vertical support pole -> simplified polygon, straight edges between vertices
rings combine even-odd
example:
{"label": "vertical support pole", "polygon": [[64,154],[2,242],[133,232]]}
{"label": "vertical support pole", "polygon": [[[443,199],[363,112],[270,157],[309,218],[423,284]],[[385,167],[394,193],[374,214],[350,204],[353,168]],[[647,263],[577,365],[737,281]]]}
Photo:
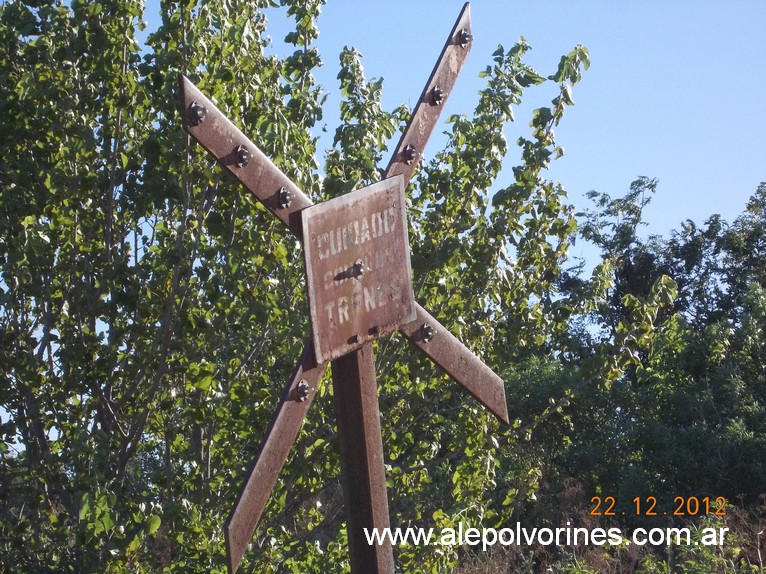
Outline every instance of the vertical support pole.
{"label": "vertical support pole", "polygon": [[386,528],[390,526],[375,371],[372,345],[368,343],[358,350],[331,362],[336,409],[343,489],[346,512],[351,570],[352,574],[394,574],[393,550],[389,541],[382,545],[369,545],[363,529]]}

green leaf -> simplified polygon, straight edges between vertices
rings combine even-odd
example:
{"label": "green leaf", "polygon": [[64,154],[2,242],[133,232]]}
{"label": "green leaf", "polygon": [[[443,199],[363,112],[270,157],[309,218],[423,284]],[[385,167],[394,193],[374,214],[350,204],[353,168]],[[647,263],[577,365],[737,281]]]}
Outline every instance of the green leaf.
{"label": "green leaf", "polygon": [[88,493],[82,494],[79,513],[79,519],[83,520],[87,517],[90,512],[93,500],[92,494]]}
{"label": "green leaf", "polygon": [[157,532],[161,524],[161,520],[159,516],[155,515],[151,515],[146,522],[146,527],[148,535],[152,535]]}
{"label": "green leaf", "polygon": [[202,377],[192,385],[196,388],[206,392],[210,391],[214,381],[214,377],[211,375]]}

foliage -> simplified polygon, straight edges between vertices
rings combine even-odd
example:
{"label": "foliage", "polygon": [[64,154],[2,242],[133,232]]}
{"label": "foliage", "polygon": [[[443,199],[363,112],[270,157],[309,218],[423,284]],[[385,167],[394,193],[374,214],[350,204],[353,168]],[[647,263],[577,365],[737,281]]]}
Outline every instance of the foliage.
{"label": "foliage", "polygon": [[[688,221],[667,240],[655,236],[643,242],[636,233],[643,209],[657,185],[655,180],[637,179],[627,197],[617,200],[594,194],[599,211],[590,213],[582,232],[618,262],[609,311],[598,314],[602,332],[613,334],[615,340],[635,338],[629,346],[637,350],[611,401],[623,417],[618,427],[606,432],[625,441],[626,466],[632,467],[629,491],[689,493],[714,492],[732,499],[743,496],[753,503],[762,492],[766,451],[762,438],[766,411],[761,360],[764,284],[761,263],[764,252],[763,200],[766,185],[761,184],[744,212],[730,227],[716,215],[710,218],[703,229]],[[626,327],[626,319],[649,312],[636,304],[660,295],[642,328]]]}
{"label": "foliage", "polygon": [[[600,247],[605,261],[612,260],[615,272],[605,295],[609,305],[599,305],[571,327],[571,334],[581,338],[556,357],[532,357],[514,366],[505,379],[517,398],[510,411],[528,442],[513,444],[514,453],[502,453],[501,461],[524,460],[537,469],[536,501],[511,500],[517,516],[558,525],[573,515],[585,523],[593,520],[591,496],[613,496],[626,516],[614,520],[623,529],[646,524],[647,517],[635,515],[634,497],[656,497],[658,507],[669,508],[677,496],[724,496],[734,517],[728,519],[735,537],[717,555],[687,551],[682,562],[658,552],[642,556],[640,568],[633,554],[611,555],[609,564],[594,555],[581,562],[586,568],[596,566],[598,571],[701,571],[750,572],[760,567],[764,508],[759,506],[766,478],[765,405],[763,373],[764,286],[761,265],[765,254],[763,201],[766,185],[760,185],[743,214],[730,225],[715,215],[702,228],[687,220],[670,238],[640,238],[641,214],[658,182],[640,177],[625,197],[616,199],[594,192],[595,210],[582,214],[581,235]],[[563,291],[573,294],[592,292],[594,282],[568,270],[559,279]],[[558,570],[572,562],[561,556]],[[534,558],[545,564],[544,552]]]}
{"label": "foliage", "polygon": [[[361,55],[349,46],[339,54],[340,120],[331,149],[319,154],[317,132],[326,95],[312,74],[323,61],[316,47],[321,0],[191,0],[161,3],[161,22],[139,46],[145,7],[135,0],[8,0],[0,6],[0,147],[4,152],[0,206],[0,569],[16,571],[130,572],[225,571],[222,527],[308,329],[299,246],[262,207],[238,188],[182,131],[176,107],[177,77],[186,73],[314,200],[330,198],[376,180],[389,143],[409,118],[405,105],[389,111],[381,106],[382,80],[364,78]],[[513,426],[506,430],[427,361],[394,336],[375,345],[393,526],[500,526],[515,518],[557,524],[570,512],[582,513],[594,491],[628,499],[646,494],[681,495],[703,489],[754,505],[766,478],[764,361],[766,357],[766,184],[760,186],[743,215],[731,225],[713,216],[701,228],[689,221],[668,239],[639,237],[643,210],[658,182],[640,177],[623,199],[593,192],[594,208],[577,217],[560,184],[544,178],[549,163],[564,154],[554,136],[590,57],[581,45],[562,57],[554,74],[543,76],[524,62],[530,46],[523,40],[493,53],[473,114],[448,117],[448,142],[418,169],[407,193],[416,298],[505,378]],[[349,569],[330,388],[322,387],[243,563],[244,572],[335,572]],[[460,548],[401,547],[395,559],[406,572],[440,572],[484,562]],[[523,96],[531,92],[553,100],[532,113],[529,135],[516,137],[519,154],[511,185],[497,189],[497,179],[511,148],[506,131]],[[268,55],[267,11],[281,11],[294,22],[285,58]],[[588,278],[566,258],[574,239],[593,242],[604,256]],[[547,561],[565,571],[589,571],[627,559],[618,554],[585,564],[561,555]],[[519,558],[499,556],[527,572],[544,562],[534,551]],[[721,555],[746,571],[754,543],[743,537],[743,558]],[[651,555],[642,564],[646,572],[663,570],[668,562]],[[711,557],[689,556],[688,572]]]}
{"label": "foliage", "polygon": [[[142,48],[136,40],[144,25],[143,3],[130,0],[60,2],[11,0],[1,6],[3,195],[0,204],[2,368],[2,515],[2,567],[34,571],[223,571],[222,525],[307,328],[298,247],[258,204],[242,194],[182,132],[175,105],[178,73],[186,73],[308,194],[321,200],[375,180],[389,139],[405,124],[407,108],[385,111],[380,104],[382,81],[364,79],[360,54],[349,47],[340,54],[341,124],[321,172],[314,133],[325,97],[311,73],[322,62],[315,45],[321,1],[280,3],[295,27],[283,40],[296,49],[284,58],[267,55],[266,10],[275,3],[216,0],[160,3],[162,21]],[[452,117],[449,144],[420,171],[412,185],[413,260],[419,298],[491,364],[502,364],[528,338],[544,339],[552,320],[549,292],[575,226],[561,187],[540,178],[552,157],[562,155],[552,133],[571,101],[571,89],[589,59],[580,46],[564,58],[550,80],[557,90],[552,107],[534,111],[531,139],[522,138],[517,187],[489,195],[508,149],[503,131],[526,88],[546,81],[522,61],[529,47],[523,40],[510,50],[496,50],[473,116]],[[440,378],[429,363],[407,356],[399,341],[381,343],[378,354],[394,523],[430,522],[438,508],[447,521],[500,520],[490,508],[497,465],[496,423]],[[324,395],[317,402],[272,499],[245,567],[261,570],[336,571],[347,563],[331,404]],[[397,559],[408,569],[435,570],[455,563],[456,555],[428,556],[424,549],[404,548]]]}

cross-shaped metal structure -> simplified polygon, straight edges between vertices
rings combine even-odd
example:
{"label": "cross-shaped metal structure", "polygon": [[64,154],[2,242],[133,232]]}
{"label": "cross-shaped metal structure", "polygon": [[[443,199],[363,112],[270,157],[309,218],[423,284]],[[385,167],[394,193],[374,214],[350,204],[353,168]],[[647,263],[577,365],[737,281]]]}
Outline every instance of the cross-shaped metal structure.
{"label": "cross-shaped metal structure", "polygon": [[311,316],[312,334],[286,386],[259,453],[251,467],[225,526],[229,572],[235,572],[258,524],[268,498],[301,427],[327,365],[331,361],[351,564],[353,574],[394,573],[393,551],[390,545],[368,545],[363,530],[390,526],[372,340],[398,330],[503,422],[508,422],[503,381],[413,299],[404,191],[472,45],[469,4],[465,3],[380,182],[316,206],[185,76],[180,77],[180,97],[184,128],[195,139],[303,242]]}

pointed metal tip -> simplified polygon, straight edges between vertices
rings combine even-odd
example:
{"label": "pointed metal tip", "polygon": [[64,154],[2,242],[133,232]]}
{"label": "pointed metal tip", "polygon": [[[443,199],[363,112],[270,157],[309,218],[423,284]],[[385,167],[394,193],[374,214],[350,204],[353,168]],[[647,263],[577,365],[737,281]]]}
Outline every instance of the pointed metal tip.
{"label": "pointed metal tip", "polygon": [[491,400],[487,397],[484,399],[479,399],[479,402],[501,422],[510,425],[510,421],[508,411],[505,391],[504,382],[501,378],[496,376],[496,380],[499,388],[497,390],[499,391],[495,397]]}
{"label": "pointed metal tip", "polygon": [[179,74],[178,78],[178,82],[179,96],[183,98],[187,88],[187,86],[192,84],[188,77],[183,74]]}
{"label": "pointed metal tip", "polygon": [[509,415],[507,410],[507,406],[504,405],[504,407],[501,412],[495,413],[494,413],[501,421],[510,426],[510,424]]}
{"label": "pointed metal tip", "polygon": [[224,533],[226,553],[226,562],[229,574],[235,574],[241,561],[241,556],[237,557],[233,556],[231,544],[232,544],[230,527],[231,529],[231,517],[229,517],[224,524]]}

